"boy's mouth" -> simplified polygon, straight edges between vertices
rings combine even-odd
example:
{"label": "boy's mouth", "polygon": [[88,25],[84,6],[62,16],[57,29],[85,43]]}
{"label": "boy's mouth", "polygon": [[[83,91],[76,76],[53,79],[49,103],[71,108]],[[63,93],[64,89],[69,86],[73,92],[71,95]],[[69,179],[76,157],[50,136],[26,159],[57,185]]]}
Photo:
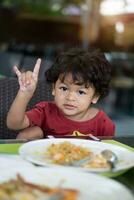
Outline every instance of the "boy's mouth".
{"label": "boy's mouth", "polygon": [[64,104],[64,107],[69,110],[72,110],[76,108],[76,106],[69,104]]}

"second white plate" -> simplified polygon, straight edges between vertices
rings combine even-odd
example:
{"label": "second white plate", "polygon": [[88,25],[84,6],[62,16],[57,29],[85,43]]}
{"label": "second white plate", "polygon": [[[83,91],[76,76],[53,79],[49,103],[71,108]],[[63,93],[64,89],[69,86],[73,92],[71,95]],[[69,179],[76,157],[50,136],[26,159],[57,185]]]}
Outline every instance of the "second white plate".
{"label": "second white plate", "polygon": [[128,200],[133,200],[133,195],[126,187],[119,183],[115,181],[105,177],[103,177],[99,175],[81,172],[79,170],[79,172],[73,169],[62,168],[44,168],[40,167],[36,168],[32,167],[27,168],[23,167],[23,168],[18,167],[20,168],[15,167],[17,168],[11,168],[11,170],[7,169],[1,171],[0,174],[0,183],[6,182],[11,179],[16,178],[16,174],[20,174],[25,180],[29,182],[46,186],[51,187],[59,187],[65,188],[76,189],[79,193],[79,195],[78,200],[91,200],[89,199],[96,200],[117,200],[121,199]]}

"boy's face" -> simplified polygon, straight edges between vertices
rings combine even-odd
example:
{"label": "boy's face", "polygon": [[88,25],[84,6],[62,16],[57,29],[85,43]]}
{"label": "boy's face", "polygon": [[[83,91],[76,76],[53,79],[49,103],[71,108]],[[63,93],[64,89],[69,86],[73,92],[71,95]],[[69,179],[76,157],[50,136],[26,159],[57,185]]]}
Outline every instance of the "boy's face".
{"label": "boy's face", "polygon": [[73,82],[71,74],[68,74],[65,78],[63,83],[59,78],[56,82],[53,88],[53,92],[52,93],[54,96],[55,102],[57,106],[67,118],[74,120],[84,120],[88,119],[90,111],[90,107],[91,103],[95,104],[98,100],[99,96],[95,96],[95,90],[94,88],[89,86],[90,87],[86,88],[85,85],[78,85]]}

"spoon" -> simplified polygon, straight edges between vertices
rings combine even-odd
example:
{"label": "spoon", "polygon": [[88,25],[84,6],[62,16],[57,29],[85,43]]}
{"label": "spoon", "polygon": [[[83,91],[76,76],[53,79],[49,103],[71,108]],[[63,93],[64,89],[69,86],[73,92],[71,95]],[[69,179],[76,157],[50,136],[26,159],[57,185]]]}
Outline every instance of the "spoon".
{"label": "spoon", "polygon": [[[111,169],[114,169],[116,164],[118,160],[118,159],[115,153],[110,150],[106,149],[102,151],[101,152],[100,154],[105,158],[107,162],[110,166]],[[89,163],[91,160],[92,162],[93,156],[89,156],[85,158],[78,161],[76,161],[70,165],[75,166],[77,166],[78,167],[82,165],[83,164]]]}
{"label": "spoon", "polygon": [[107,164],[108,162],[112,170],[113,169],[114,169],[117,163],[118,159],[116,154],[110,150],[106,149],[102,151],[101,154],[107,161]]}
{"label": "spoon", "polygon": [[89,163],[92,159],[92,156],[89,156],[85,157],[85,158],[74,162],[69,165],[73,166],[78,167],[82,165],[83,164]]}

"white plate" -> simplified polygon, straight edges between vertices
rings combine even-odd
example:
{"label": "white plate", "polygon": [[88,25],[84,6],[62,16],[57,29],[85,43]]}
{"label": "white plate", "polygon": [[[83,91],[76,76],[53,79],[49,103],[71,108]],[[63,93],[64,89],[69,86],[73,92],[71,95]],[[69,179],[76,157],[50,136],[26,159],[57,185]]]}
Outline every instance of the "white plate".
{"label": "white plate", "polygon": [[[94,153],[100,153],[102,150],[107,149],[111,150],[116,154],[118,158],[118,162],[114,170],[115,172],[129,168],[134,166],[134,153],[130,151],[125,148],[117,146],[118,145],[109,144],[101,142],[92,141],[80,139],[65,139],[61,138],[59,139],[45,139],[33,141],[24,144],[20,147],[19,152],[20,156],[29,161],[35,164],[37,164],[43,166],[49,166],[54,167],[58,166],[58,165],[48,162],[47,159],[44,158],[45,152],[49,145],[53,144],[54,143],[56,144],[66,141],[72,142],[71,143],[79,146],[88,148]],[[80,169],[85,171],[100,172],[104,172],[108,170],[109,169],[103,168],[87,168],[77,167],[77,169]],[[61,166],[61,165],[59,166],[64,167],[66,166]]]}
{"label": "white plate", "polygon": [[17,165],[18,169],[20,167],[29,167],[27,168],[31,167],[35,167],[30,163],[29,164],[26,160],[22,159],[19,155],[12,155],[4,154],[0,154],[0,172],[4,169],[8,169],[8,171],[10,166],[10,170],[12,168],[16,168]]}
{"label": "white plate", "polygon": [[115,181],[105,177],[103,177],[99,175],[75,171],[74,169],[60,168],[43,168],[40,167],[36,168],[13,168],[10,170],[2,170],[0,173],[0,183],[10,180],[11,178],[15,178],[17,173],[18,173],[27,181],[38,184],[45,185],[51,187],[61,186],[65,188],[75,189],[79,191],[79,196],[78,200],[107,200],[105,199],[112,200],[117,200],[121,199],[128,200],[133,200],[134,198],[133,194],[124,186],[121,184]]}

